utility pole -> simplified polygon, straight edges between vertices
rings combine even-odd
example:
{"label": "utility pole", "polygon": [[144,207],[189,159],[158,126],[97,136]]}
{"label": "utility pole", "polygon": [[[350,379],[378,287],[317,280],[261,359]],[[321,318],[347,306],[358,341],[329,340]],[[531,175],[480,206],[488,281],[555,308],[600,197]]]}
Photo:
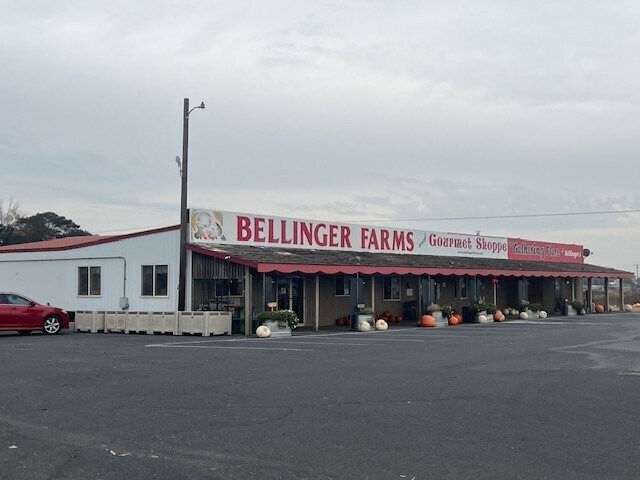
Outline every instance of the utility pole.
{"label": "utility pole", "polygon": [[179,280],[178,287],[178,311],[184,311],[185,307],[186,291],[186,246],[188,218],[187,193],[188,185],[188,147],[189,125],[189,115],[195,109],[205,109],[204,101],[198,106],[189,109],[189,98],[184,98],[183,123],[183,142],[181,170],[181,193],[180,248]]}

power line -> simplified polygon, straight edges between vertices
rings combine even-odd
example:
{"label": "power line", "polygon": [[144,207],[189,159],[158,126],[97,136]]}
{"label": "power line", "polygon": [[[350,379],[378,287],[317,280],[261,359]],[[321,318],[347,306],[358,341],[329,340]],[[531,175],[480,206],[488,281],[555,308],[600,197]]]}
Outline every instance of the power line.
{"label": "power line", "polygon": [[633,209],[631,210],[616,210],[606,211],[584,212],[553,213],[535,214],[498,215],[484,216],[449,217],[419,218],[394,219],[356,220],[352,221],[353,223],[374,222],[393,222],[428,221],[442,221],[465,220],[490,219],[530,218],[541,217],[556,217],[569,216],[592,215],[612,214],[631,213],[640,213],[640,209]]}

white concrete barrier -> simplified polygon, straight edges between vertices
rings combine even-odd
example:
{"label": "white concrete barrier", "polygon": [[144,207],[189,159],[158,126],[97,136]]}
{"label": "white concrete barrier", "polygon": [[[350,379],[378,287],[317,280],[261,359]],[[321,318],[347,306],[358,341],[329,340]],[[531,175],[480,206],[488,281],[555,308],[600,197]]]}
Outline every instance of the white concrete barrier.
{"label": "white concrete barrier", "polygon": [[126,311],[108,311],[104,313],[105,317],[104,333],[123,333],[126,329]]}
{"label": "white concrete barrier", "polygon": [[205,320],[209,312],[199,312],[178,312],[178,329],[180,334],[198,334],[205,335],[206,328],[206,324]]}
{"label": "white concrete barrier", "polygon": [[132,312],[128,311],[126,314],[126,324],[125,333],[129,333],[131,332],[153,334],[151,326],[151,312]]}
{"label": "white concrete barrier", "polygon": [[76,311],[74,324],[75,326],[75,331],[80,332],[85,332],[96,333],[105,329],[105,312],[85,311]]}
{"label": "white concrete barrier", "polygon": [[232,312],[224,312],[210,311],[207,322],[207,331],[209,335],[224,335],[222,334],[230,335],[232,330]]}
{"label": "white concrete barrier", "polygon": [[187,334],[199,334],[205,336],[231,334],[232,328],[232,312],[201,311],[187,312],[144,312],[112,311],[100,312],[78,311],[75,315],[75,331],[82,331],[94,333],[101,331],[108,333],[121,332],[128,333],[132,332],[152,334],[157,333],[170,333],[174,335]]}
{"label": "white concrete barrier", "polygon": [[171,333],[174,335],[178,335],[178,321],[176,312],[151,312],[151,320],[150,325],[151,333]]}

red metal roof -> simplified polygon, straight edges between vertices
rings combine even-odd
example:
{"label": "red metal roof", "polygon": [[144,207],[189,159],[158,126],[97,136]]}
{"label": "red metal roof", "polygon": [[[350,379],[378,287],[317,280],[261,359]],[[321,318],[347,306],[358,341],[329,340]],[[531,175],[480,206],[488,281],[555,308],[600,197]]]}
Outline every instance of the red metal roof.
{"label": "red metal roof", "polygon": [[49,251],[70,250],[75,248],[79,248],[137,237],[179,229],[178,225],[175,226],[165,227],[133,233],[118,235],[108,235],[104,236],[96,235],[67,237],[37,242],[9,245],[0,247],[0,253],[36,252],[45,251]]}

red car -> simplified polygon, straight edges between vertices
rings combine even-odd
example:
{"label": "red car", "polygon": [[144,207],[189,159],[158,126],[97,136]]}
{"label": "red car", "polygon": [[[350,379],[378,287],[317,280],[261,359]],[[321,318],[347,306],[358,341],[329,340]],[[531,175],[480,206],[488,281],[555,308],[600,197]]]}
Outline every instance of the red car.
{"label": "red car", "polygon": [[70,320],[68,313],[63,309],[41,304],[33,300],[22,295],[8,292],[0,292],[0,331],[17,331],[22,335],[28,335],[34,330],[41,330],[46,334],[57,334],[63,329],[68,329]]}

